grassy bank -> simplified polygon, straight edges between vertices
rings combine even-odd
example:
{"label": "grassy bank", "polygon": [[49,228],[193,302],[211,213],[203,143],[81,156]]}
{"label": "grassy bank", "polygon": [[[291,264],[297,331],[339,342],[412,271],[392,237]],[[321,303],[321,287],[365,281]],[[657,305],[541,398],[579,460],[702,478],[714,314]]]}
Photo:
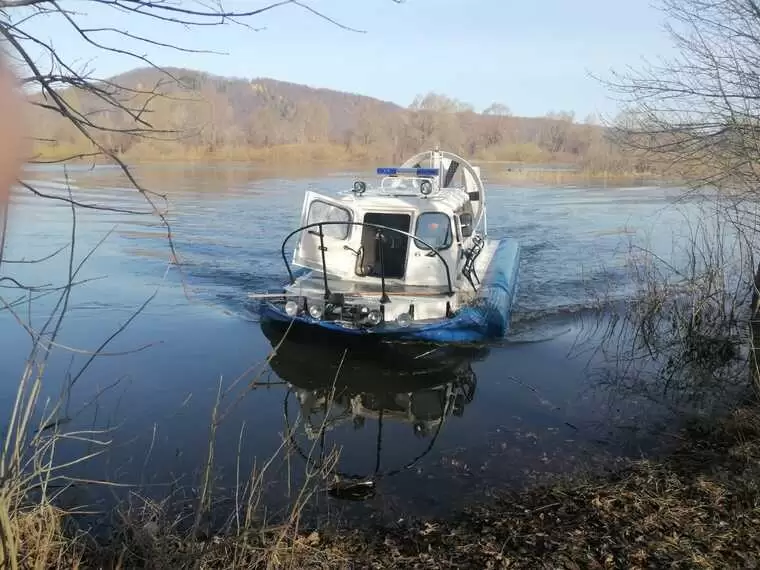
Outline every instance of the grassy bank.
{"label": "grassy bank", "polygon": [[[146,141],[132,146],[126,152],[116,152],[117,156],[129,164],[138,164],[146,162],[191,163],[197,162],[226,163],[248,162],[252,163],[297,164],[304,162],[360,163],[380,157],[365,149],[352,151],[341,145],[326,143],[281,145],[268,147],[223,147],[217,148],[197,147],[175,144],[170,141]],[[49,145],[37,145],[32,156],[35,161],[48,162],[75,160],[105,162],[109,160],[105,155],[93,156],[98,150],[92,146],[53,144]]]}
{"label": "grassy bank", "polygon": [[756,567],[760,559],[760,409],[755,407],[738,410],[732,416],[709,424],[695,425],[683,432],[681,448],[661,461],[639,461],[610,476],[593,479],[573,476],[557,483],[519,493],[502,493],[497,489],[469,509],[446,520],[410,520],[391,527],[358,530],[334,528],[300,530],[297,515],[280,525],[266,526],[252,518],[241,525],[231,525],[210,537],[191,525],[184,530],[155,503],[121,512],[109,539],[97,540],[74,529],[65,513],[47,504],[0,503],[4,548],[15,548],[19,568],[425,568],[721,568]]}
{"label": "grassy bank", "polygon": [[[146,141],[131,147],[119,156],[129,164],[136,165],[143,163],[209,163],[213,164],[240,163],[286,169],[325,168],[354,168],[360,170],[371,170],[379,164],[393,164],[407,157],[395,156],[383,148],[341,145],[330,143],[291,144],[260,148],[256,147],[226,147],[213,149],[180,145],[165,141]],[[484,174],[493,182],[511,184],[534,183],[552,185],[580,184],[591,182],[597,185],[643,184],[650,180],[659,179],[657,174],[586,168],[562,162],[546,156],[524,161],[507,160],[494,160],[490,154],[477,154],[471,159],[482,166]],[[92,157],[93,148],[57,144],[37,146],[35,154],[35,161],[62,161],[73,157],[81,161],[104,161],[104,157]],[[543,168],[535,168],[537,159]]]}
{"label": "grassy bank", "polygon": [[491,164],[481,165],[483,175],[488,182],[510,186],[536,185],[541,186],[583,186],[608,187],[643,186],[676,184],[679,182],[654,173],[646,173],[603,171],[587,169],[569,170],[553,169],[549,168],[542,170],[531,168],[526,169],[518,165],[499,168]]}

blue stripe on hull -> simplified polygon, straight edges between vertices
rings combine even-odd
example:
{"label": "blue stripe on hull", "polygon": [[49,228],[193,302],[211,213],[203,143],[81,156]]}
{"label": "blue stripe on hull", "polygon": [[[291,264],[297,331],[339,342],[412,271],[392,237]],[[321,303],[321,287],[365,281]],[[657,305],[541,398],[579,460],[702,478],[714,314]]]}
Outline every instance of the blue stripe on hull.
{"label": "blue stripe on hull", "polygon": [[262,302],[261,319],[289,323],[295,319],[295,324],[311,326],[338,333],[354,336],[374,337],[385,340],[415,340],[442,343],[459,343],[480,342],[502,338],[507,332],[517,288],[520,250],[519,243],[510,237],[500,240],[485,274],[481,279],[481,284],[476,299],[470,304],[457,311],[453,317],[435,322],[412,324],[407,327],[400,327],[394,323],[386,323],[374,328],[348,328],[333,322],[316,320],[304,315],[290,317],[281,309],[269,302]]}

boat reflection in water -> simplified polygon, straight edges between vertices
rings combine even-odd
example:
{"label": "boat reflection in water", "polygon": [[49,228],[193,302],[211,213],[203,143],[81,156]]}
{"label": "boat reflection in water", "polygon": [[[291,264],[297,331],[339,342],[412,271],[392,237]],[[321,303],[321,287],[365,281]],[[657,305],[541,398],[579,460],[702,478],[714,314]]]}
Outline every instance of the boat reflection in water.
{"label": "boat reflection in water", "polygon": [[[286,426],[292,446],[312,467],[320,467],[333,446],[341,446],[342,450],[336,471],[338,481],[330,491],[333,496],[350,499],[363,499],[373,495],[378,480],[411,468],[432,450],[448,419],[453,416],[462,416],[467,405],[473,400],[476,387],[476,377],[471,364],[487,355],[488,348],[441,346],[416,344],[346,343],[334,344],[335,340],[303,337],[288,334],[281,328],[262,323],[262,329],[276,350],[270,362],[271,369],[289,385],[284,404]],[[374,447],[373,468],[356,469],[356,455],[367,456],[368,446]],[[399,436],[399,424],[407,424],[415,437]],[[395,465],[384,465],[383,450],[392,452]],[[357,431],[362,445],[356,454],[348,444],[356,440]]]}

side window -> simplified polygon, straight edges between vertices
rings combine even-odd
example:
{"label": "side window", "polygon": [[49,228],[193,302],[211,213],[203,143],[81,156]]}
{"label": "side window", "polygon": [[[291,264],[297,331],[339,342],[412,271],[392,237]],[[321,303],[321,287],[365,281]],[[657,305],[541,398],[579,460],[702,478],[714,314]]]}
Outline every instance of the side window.
{"label": "side window", "polygon": [[[450,219],[446,214],[438,212],[429,212],[418,215],[415,232],[415,235],[438,250],[450,247],[452,243],[452,233]],[[416,240],[415,245],[420,249],[425,250],[429,249],[426,245]]]}
{"label": "side window", "polygon": [[[351,214],[349,210],[320,200],[315,200],[310,204],[307,219],[307,224],[322,222],[351,222]],[[340,239],[346,239],[350,232],[351,225],[331,224],[323,226],[323,232],[325,236]]]}
{"label": "side window", "polygon": [[461,233],[464,238],[469,237],[473,234],[473,218],[472,214],[468,213],[462,213],[460,216]]}

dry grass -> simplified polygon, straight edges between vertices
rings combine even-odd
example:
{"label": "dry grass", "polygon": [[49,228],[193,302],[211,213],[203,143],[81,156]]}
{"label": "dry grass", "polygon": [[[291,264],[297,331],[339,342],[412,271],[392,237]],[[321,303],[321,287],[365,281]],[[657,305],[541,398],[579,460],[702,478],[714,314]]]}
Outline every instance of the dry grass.
{"label": "dry grass", "polygon": [[290,525],[253,528],[239,534],[216,534],[212,536],[193,537],[175,530],[162,527],[152,521],[142,524],[133,520],[112,543],[105,544],[91,550],[86,561],[86,567],[116,569],[138,568],[145,569],[192,568],[215,569],[246,568],[276,568],[333,567],[334,557],[320,549],[320,541],[318,533],[298,533]]}
{"label": "dry grass", "polygon": [[0,567],[42,570],[50,568],[80,568],[85,544],[76,533],[67,533],[65,527],[68,513],[46,502],[28,505],[13,505],[3,501],[0,505],[0,516],[4,521],[3,547],[0,551]]}

